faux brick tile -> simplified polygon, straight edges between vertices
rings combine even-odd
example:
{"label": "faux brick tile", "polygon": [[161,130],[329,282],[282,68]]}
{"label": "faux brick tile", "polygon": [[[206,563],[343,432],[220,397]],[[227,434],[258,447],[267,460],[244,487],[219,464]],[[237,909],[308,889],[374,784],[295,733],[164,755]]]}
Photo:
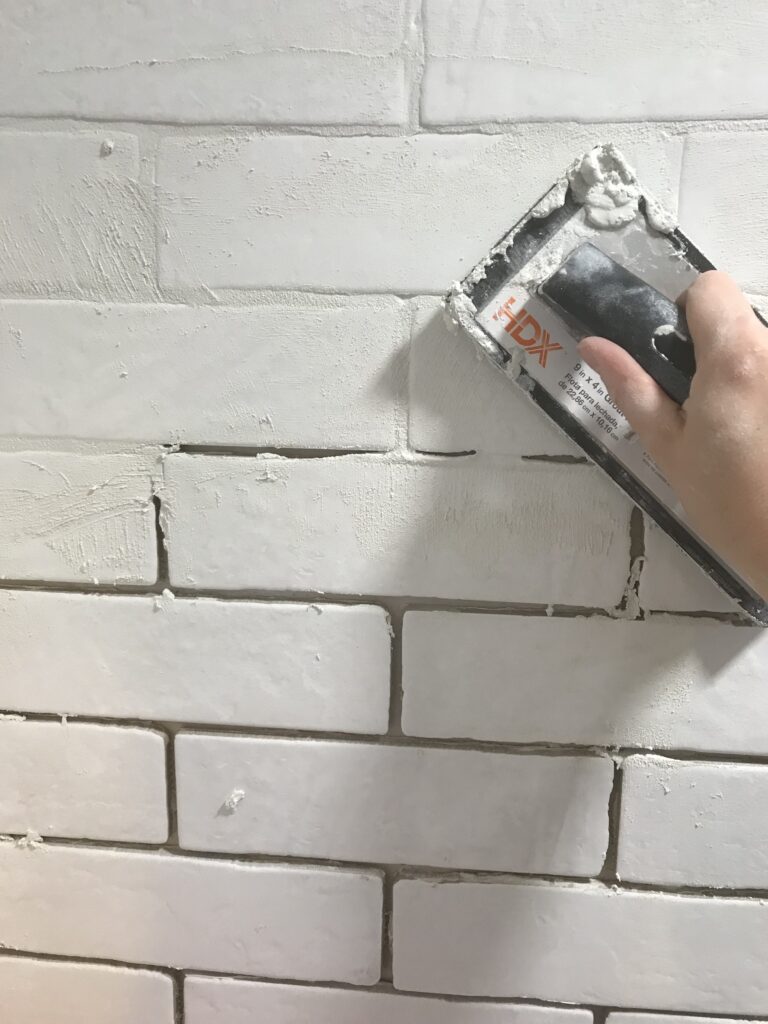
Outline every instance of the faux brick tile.
{"label": "faux brick tile", "polygon": [[729,132],[695,134],[687,138],[681,183],[680,216],[682,228],[715,265],[735,276],[743,288],[765,295],[768,291],[768,210],[764,201],[765,187],[764,168],[768,159],[768,134],[753,132]]}
{"label": "faux brick tile", "polygon": [[424,298],[416,301],[416,314],[410,354],[410,387],[409,442],[414,449],[431,452],[477,451],[515,455],[566,454],[581,454],[580,450],[551,425],[542,412],[535,408],[521,390],[513,386],[480,355],[470,339],[446,326],[439,299]]}
{"label": "faux brick tile", "polygon": [[[594,126],[528,125],[509,135],[421,135],[405,138],[239,137],[235,139],[176,137],[162,142],[157,175],[168,242],[159,248],[163,287],[182,292],[202,288],[295,288],[442,293],[451,281],[470,269],[552,183],[577,154],[595,145]],[[628,155],[640,157],[638,169],[646,186],[671,206],[675,205],[682,142],[651,126],[618,126],[602,129],[601,134],[627,146]]]}
{"label": "faux brick tile", "polygon": [[661,530],[646,519],[645,536],[646,559],[640,579],[639,591],[640,603],[644,608],[666,611],[708,611],[737,613],[739,609],[737,604],[729,599],[702,569]]}
{"label": "faux brick tile", "polygon": [[314,1024],[406,1024],[590,1024],[592,1017],[588,1011],[519,1004],[452,1002],[439,999],[385,993],[274,984],[203,977],[188,977],[185,981],[185,1024],[249,1024],[262,1019],[270,1024],[296,1024],[300,1021],[310,1021]]}
{"label": "faux brick tile", "polygon": [[768,907],[757,901],[613,891],[606,887],[529,884],[441,883],[402,880],[394,888],[394,984],[400,989],[483,996],[540,998],[553,1001],[738,1014],[762,1014],[768,1001],[768,976],[765,970],[765,936],[768,925]]}
{"label": "faux brick tile", "polygon": [[165,743],[162,734],[145,730],[71,723],[0,721],[0,778],[4,779],[0,795],[0,832],[22,834],[30,830],[45,836],[118,840],[150,843],[166,841],[168,831],[165,776]]}
{"label": "faux brick tile", "polygon": [[473,0],[458,7],[449,0],[427,0],[424,14],[428,57],[424,82],[423,114],[427,123],[466,123],[478,121],[639,119],[662,120],[678,118],[763,116],[768,111],[763,76],[765,47],[768,43],[768,22],[763,11],[743,2],[734,8],[714,8],[705,19],[694,2],[666,5],[663,0],[651,0],[640,8],[624,7],[611,18],[599,0],[574,7],[563,1],[543,5],[530,0],[511,6],[500,0]]}
{"label": "faux brick tile", "polygon": [[[84,131],[80,132],[0,132],[0,166],[3,172],[0,193],[0,294],[49,299],[53,297],[135,299],[154,295],[154,219],[149,191],[137,180],[139,170],[138,139],[125,133]],[[50,32],[50,25],[35,8],[34,16]],[[108,142],[114,149],[103,157],[102,146]],[[3,75],[9,64],[0,60]],[[5,43],[9,33],[2,31],[0,37]]]}
{"label": "faux brick tile", "polygon": [[723,1024],[732,1024],[727,1019],[706,1017],[700,1017],[689,1015],[682,1016],[666,1015],[662,1016],[638,1012],[614,1012],[609,1014],[607,1019],[610,1024],[713,1024],[717,1021],[723,1021]]}
{"label": "faux brick tile", "polygon": [[[405,308],[397,299],[350,303],[339,308],[316,308],[298,298],[294,304],[236,308],[206,308],[175,305],[96,305],[76,303],[0,303],[0,378],[14,382],[0,405],[0,433],[228,445],[387,449],[395,442],[395,405],[405,375],[399,353],[406,336]],[[83,379],[89,380],[91,401],[82,401]]]}
{"label": "faux brick tile", "polygon": [[764,722],[768,711],[768,693],[765,682],[768,659],[768,637],[763,631],[700,620],[677,620],[661,617],[645,622],[616,621],[606,618],[548,618],[410,611],[406,614],[404,629],[404,730],[409,736],[468,737],[483,740],[668,748],[766,754],[768,743]]}
{"label": "faux brick tile", "polygon": [[0,943],[37,952],[265,976],[371,984],[378,980],[381,942],[381,881],[377,875],[323,869],[204,860],[171,855],[44,845],[32,850],[0,843],[0,882],[5,895],[0,907]]}
{"label": "faux brick tile", "polygon": [[123,969],[103,965],[49,961],[0,955],[0,981],[4,1018],[14,1024],[149,1024],[173,1024],[174,1018],[172,979],[157,972]]}
{"label": "faux brick tile", "polygon": [[0,43],[1,113],[169,121],[264,123],[355,123],[386,124],[402,122],[406,113],[406,88],[402,47],[407,26],[404,0],[380,5],[370,0],[313,0],[285,5],[272,0],[254,5],[241,0],[225,0],[210,7],[175,2],[144,7],[122,0],[105,8],[98,0],[86,0],[71,7],[45,0],[37,6],[17,11],[6,21]]}
{"label": "faux brick tile", "polygon": [[29,579],[55,582],[152,583],[156,579],[157,565],[152,481],[157,469],[157,452],[146,449],[131,454],[92,454],[37,450],[0,452],[0,579]]}
{"label": "faux brick tile", "polygon": [[628,502],[590,467],[473,459],[394,459],[360,456],[302,460],[226,459],[178,455],[167,458],[164,493],[171,579],[180,586],[394,594],[539,602],[558,601],[586,605],[615,605],[622,593],[627,573]]}
{"label": "faux brick tile", "polygon": [[[187,849],[258,853],[367,862],[392,863],[586,876],[600,872],[608,843],[608,803],[613,781],[613,763],[606,757],[573,758],[499,754],[332,742],[183,735],[175,740],[180,842]],[[245,795],[231,813],[226,813],[226,799],[237,789]]]}
{"label": "faux brick tile", "polygon": [[386,731],[388,718],[390,639],[384,610],[378,607],[185,600],[0,591],[0,708],[98,716],[372,733]]}
{"label": "faux brick tile", "polygon": [[762,811],[768,800],[768,766],[687,762],[650,756],[632,756],[624,763],[618,865],[620,877],[630,880],[679,885],[753,889],[768,888],[768,823]]}

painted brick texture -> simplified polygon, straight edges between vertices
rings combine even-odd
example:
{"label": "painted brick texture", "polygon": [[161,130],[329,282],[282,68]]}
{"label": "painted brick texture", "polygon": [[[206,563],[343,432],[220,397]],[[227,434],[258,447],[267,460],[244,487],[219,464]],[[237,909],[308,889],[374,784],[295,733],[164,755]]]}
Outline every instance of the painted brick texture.
{"label": "painted brick texture", "polygon": [[442,319],[440,298],[516,221],[581,151],[613,140],[708,257],[734,274],[757,306],[768,304],[766,14],[761,5],[530,0],[220,0],[216,3],[38,0],[0,10],[0,1023],[47,1024],[710,1024],[768,1020],[767,643],[689,560]]}

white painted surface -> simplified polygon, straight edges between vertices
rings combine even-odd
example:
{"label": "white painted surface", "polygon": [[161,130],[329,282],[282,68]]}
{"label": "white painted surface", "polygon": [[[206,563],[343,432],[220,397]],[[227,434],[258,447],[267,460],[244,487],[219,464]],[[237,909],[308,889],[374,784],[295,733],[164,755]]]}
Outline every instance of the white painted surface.
{"label": "white painted surface", "polygon": [[[166,459],[164,494],[171,578],[176,585],[394,594],[536,602],[561,601],[575,604],[612,606],[620,600],[626,578],[629,502],[589,467],[470,459],[387,459],[362,456],[300,460],[212,458],[179,455]],[[542,573],[542,553],[549,559]]]}
{"label": "white painted surface", "polygon": [[39,449],[0,453],[0,579],[37,580],[63,583],[152,584],[157,575],[157,549],[155,533],[155,510],[151,501],[159,454],[150,448],[127,454],[91,454]]}
{"label": "white painted surface", "polygon": [[0,591],[0,708],[17,711],[50,712],[119,718],[180,721],[315,730],[380,733],[387,729],[389,696],[390,637],[384,610],[376,607],[215,601],[144,597],[93,596]]}
{"label": "white painted surface", "polygon": [[424,10],[427,58],[422,111],[427,124],[465,124],[474,122],[532,120],[664,120],[718,117],[755,117],[767,114],[763,57],[768,40],[768,16],[763,8],[745,3],[708,9],[706,18],[695,0],[683,0],[671,6],[660,0],[651,0],[636,8],[624,3],[608,7],[599,0],[573,5],[564,0],[526,0],[513,6],[501,0],[472,0],[458,5],[450,0],[427,0]]}
{"label": "white painted surface", "polygon": [[662,611],[706,611],[738,613],[739,609],[689,556],[681,550],[671,538],[646,518],[645,523],[645,561],[640,579],[639,592],[640,603],[645,608]]}
{"label": "white painted surface", "polygon": [[66,963],[0,955],[0,987],[5,1019],[16,1024],[149,1024],[174,1024],[173,989],[171,978],[155,972],[83,963]]}
{"label": "white painted surface", "polygon": [[581,455],[581,451],[560,433],[520,390],[514,386],[480,354],[469,338],[447,327],[440,300],[427,298],[414,301],[415,315],[409,362],[409,443],[414,450],[430,452],[457,452],[473,450],[495,454],[520,455],[565,454]]}
{"label": "white painted surface", "polygon": [[[613,782],[613,763],[608,757],[544,757],[326,742],[208,736],[183,734],[175,740],[180,844],[188,849],[258,853],[341,860],[588,876],[601,871],[608,840],[608,802]],[[233,812],[228,814],[223,802],[236,787],[245,797]]]}
{"label": "white painted surface", "polygon": [[768,887],[768,822],[764,812],[768,799],[768,767],[760,765],[690,762],[650,756],[628,758],[624,765],[617,873],[624,879],[654,883],[722,888],[762,889]]}
{"label": "white painted surface", "polygon": [[30,830],[43,836],[152,843],[163,843],[168,835],[166,796],[165,741],[162,734],[146,730],[70,723],[0,720],[0,833],[23,834]]}
{"label": "white painted surface", "polygon": [[680,220],[682,228],[719,268],[730,272],[744,289],[764,295],[768,293],[768,210],[765,203],[765,166],[768,159],[768,134],[736,131],[725,133],[697,133],[687,140],[681,182]]}
{"label": "white painted surface", "polygon": [[0,114],[54,115],[164,121],[301,124],[324,123],[400,123],[406,115],[406,90],[403,46],[406,39],[406,0],[379,5],[373,0],[305,0],[287,5],[271,0],[254,5],[244,0],[226,0],[213,6],[178,2],[146,6],[120,0],[107,8],[97,0],[68,5],[45,0],[6,18],[0,38]]}
{"label": "white painted surface", "polygon": [[0,883],[5,896],[0,907],[0,943],[39,952],[256,975],[373,984],[378,980],[381,930],[381,881],[375,874],[278,865],[251,864],[160,854],[45,845],[31,849],[0,843]]}
{"label": "white painted surface", "polygon": [[[135,300],[156,295],[154,216],[151,188],[139,178],[139,145],[136,136],[110,130],[76,132],[0,131],[0,164],[4,186],[0,190],[0,294],[33,298],[90,298]],[[107,139],[114,146],[110,153],[103,157],[100,150]],[[0,38],[7,40],[7,31],[2,31]],[[8,63],[0,61],[4,74]]]}
{"label": "white painted surface", "polygon": [[[0,380],[7,381],[0,404],[0,434],[114,439],[264,447],[390,448],[395,443],[395,411],[406,373],[400,353],[406,338],[406,310],[397,299],[375,299],[331,308],[306,303],[261,305],[251,308],[210,308],[164,305],[0,302]],[[83,380],[89,380],[90,401],[83,401]]]}
{"label": "white painted surface", "polygon": [[404,618],[404,731],[411,736],[459,737],[504,742],[553,742],[592,745],[689,749],[766,754],[768,743],[764,722],[768,709],[765,681],[768,658],[768,636],[762,631],[707,621],[660,617],[646,622],[625,622],[597,616],[589,619],[486,615],[410,611]]}
{"label": "white painted surface", "polygon": [[185,981],[185,1011],[187,1024],[250,1024],[262,1018],[270,1024],[297,1024],[301,1021],[310,1021],[314,1024],[405,1024],[590,1024],[591,1016],[587,1011],[519,1004],[457,1002],[377,992],[367,993],[336,989],[261,983],[202,977],[188,977]]}
{"label": "white painted surface", "polygon": [[[162,287],[183,292],[201,288],[294,288],[443,293],[452,280],[463,275],[554,181],[577,154],[595,144],[594,129],[581,126],[529,126],[512,135],[417,136],[402,138],[340,138],[240,136],[167,139],[161,145],[158,172],[163,223],[170,239],[159,249]],[[655,127],[610,126],[600,133],[626,146],[637,162],[647,187],[674,206],[682,144]]]}
{"label": "white painted surface", "polygon": [[768,1000],[768,977],[765,971],[765,936],[768,925],[768,906],[756,901],[614,891],[601,886],[540,884],[440,883],[413,880],[397,882],[394,898],[394,986],[406,990],[504,997],[527,997],[590,1004],[737,1014],[761,1014]]}

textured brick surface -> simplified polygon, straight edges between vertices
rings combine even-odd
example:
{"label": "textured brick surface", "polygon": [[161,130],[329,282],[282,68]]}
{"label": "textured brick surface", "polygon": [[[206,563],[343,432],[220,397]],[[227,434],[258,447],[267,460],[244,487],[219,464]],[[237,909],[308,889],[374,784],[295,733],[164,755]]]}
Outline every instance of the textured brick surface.
{"label": "textured brick surface", "polygon": [[268,976],[372,984],[378,980],[381,926],[381,884],[377,875],[306,868],[195,859],[175,855],[47,846],[30,849],[0,843],[0,882],[6,895],[0,907],[0,943],[37,952]]}
{"label": "textured brick surface", "polygon": [[617,871],[624,879],[672,885],[693,885],[707,887],[758,889],[768,888],[768,825],[762,811],[768,797],[768,767],[760,765],[685,762],[666,758],[635,756],[624,762],[618,864]]}
{"label": "textured brick surface", "polygon": [[739,609],[686,553],[682,551],[668,535],[646,519],[645,534],[645,562],[640,579],[639,596],[641,604],[644,608],[663,611],[708,611],[737,613]]}
{"label": "textured brick surface", "polygon": [[479,121],[601,119],[666,120],[705,117],[763,117],[768,111],[763,82],[764,49],[768,40],[768,22],[763,11],[743,2],[732,7],[714,7],[704,19],[696,2],[685,0],[670,7],[662,0],[651,0],[638,9],[624,4],[608,13],[600,0],[589,0],[575,8],[564,0],[543,4],[530,0],[510,6],[502,0],[474,0],[457,6],[449,0],[426,0],[425,11],[427,63],[424,83],[423,116],[427,123],[464,124]]}
{"label": "textured brick surface", "polygon": [[[85,438],[264,447],[391,448],[395,440],[395,404],[404,386],[405,372],[400,354],[406,337],[405,309],[396,299],[350,303],[339,308],[315,307],[309,303],[264,305],[251,308],[205,308],[176,305],[124,305],[0,302],[0,378],[14,382],[0,404],[0,434],[41,436],[70,435]],[[91,401],[82,401],[83,380],[88,378]]]}
{"label": "textured brick surface", "polygon": [[3,1014],[15,1024],[148,1024],[174,1024],[173,987],[171,979],[157,972],[131,970],[87,963],[66,963],[0,955],[0,986],[2,990]]}
{"label": "textured brick surface", "polygon": [[[139,179],[139,141],[132,135],[106,130],[102,132],[0,132],[0,162],[3,184],[0,190],[0,222],[4,226],[0,243],[0,294],[40,298],[100,298],[133,300],[155,294],[155,262],[154,217],[150,191]],[[112,147],[108,155],[101,155],[105,143]],[[7,32],[1,32],[0,39],[7,40]],[[5,74],[7,62],[0,61]]]}
{"label": "textured brick surface", "polygon": [[373,993],[197,977],[192,977],[185,980],[185,1007],[187,1024],[249,1024],[263,1016],[272,1024],[290,1024],[309,1019],[314,1024],[405,1024],[589,1024],[591,1016],[587,1011],[518,1004],[456,1002],[377,992]]}
{"label": "textured brick surface", "polygon": [[[360,744],[182,735],[175,741],[180,843],[190,849],[262,853],[356,861],[580,875],[589,875],[600,871],[608,842],[608,801],[614,779],[611,759],[520,756],[449,750],[411,749]],[[238,789],[244,796],[232,813],[221,813],[229,794]]]}
{"label": "textured brick surface", "polygon": [[38,449],[0,453],[0,579],[39,580],[64,583],[103,583],[149,584],[155,582],[157,570],[155,514],[151,499],[158,458],[150,449],[133,454],[81,454]]}
{"label": "textured brick surface", "polygon": [[406,613],[404,629],[404,730],[408,735],[468,738],[512,742],[549,742],[768,753],[762,710],[766,702],[765,678],[768,649],[764,632],[712,622],[659,617],[647,622],[621,622],[602,617],[580,619],[410,612]]}
{"label": "textured brick surface", "polygon": [[761,1014],[768,999],[768,980],[764,968],[764,947],[768,908],[756,901],[613,891],[602,887],[529,884],[436,883],[404,880],[396,885],[394,900],[394,984],[403,989],[472,995],[533,997],[559,1001],[659,1009]]}
{"label": "textured brick surface", "polygon": [[404,119],[406,104],[405,68],[401,49],[406,37],[406,3],[400,0],[381,5],[369,0],[306,0],[286,6],[275,0],[253,5],[242,0],[226,0],[211,7],[177,2],[147,7],[120,0],[107,9],[97,0],[66,6],[45,0],[33,7],[20,9],[5,21],[0,41],[2,113],[238,123],[396,123]]}
{"label": "textured brick surface", "polygon": [[[164,496],[172,582],[181,586],[395,594],[537,602],[552,600],[585,605],[615,605],[621,597],[627,573],[628,502],[589,467],[469,459],[388,461],[362,456],[289,461],[171,456],[166,461]],[[545,575],[540,570],[544,552],[550,560]]]}
{"label": "textured brick surface", "polygon": [[45,836],[164,843],[168,834],[166,801],[165,742],[162,734],[131,728],[117,728],[85,724],[0,720],[0,778],[4,779],[0,799],[0,832],[22,834],[30,830]]}
{"label": "textured brick surface", "polygon": [[[170,240],[160,248],[161,282],[170,289],[299,287],[363,291],[443,292],[453,279],[462,276],[552,183],[579,152],[595,144],[595,129],[578,125],[560,126],[539,125],[522,128],[518,135],[417,136],[405,138],[236,137],[176,138],[163,142],[158,170],[163,220]],[[637,160],[645,185],[675,207],[682,144],[656,128],[614,126],[599,133],[625,144]]]}
{"label": "textured brick surface", "polygon": [[386,731],[389,696],[390,637],[384,610],[375,607],[183,600],[161,597],[101,597],[67,594],[0,592],[0,645],[3,669],[0,675],[0,707],[17,711],[51,712],[97,716],[374,733]]}

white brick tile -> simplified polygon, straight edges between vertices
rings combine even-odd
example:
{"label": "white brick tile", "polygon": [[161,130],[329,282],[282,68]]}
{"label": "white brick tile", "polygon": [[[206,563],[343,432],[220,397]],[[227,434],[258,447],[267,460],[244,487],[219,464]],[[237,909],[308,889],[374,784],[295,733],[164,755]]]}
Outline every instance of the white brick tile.
{"label": "white brick tile", "polygon": [[[0,166],[3,172],[0,193],[0,222],[3,227],[0,243],[0,294],[50,299],[54,297],[135,299],[150,296],[155,292],[155,241],[151,194],[138,179],[139,167],[138,141],[134,136],[106,130],[102,132],[0,132]],[[115,148],[107,155],[102,155],[102,145],[107,141]],[[0,60],[1,75],[7,70],[7,62]],[[51,30],[45,18],[40,24]],[[7,31],[0,36],[7,41]]]}
{"label": "white brick tile", "polygon": [[326,869],[204,860],[172,855],[44,845],[31,850],[0,843],[0,883],[5,896],[0,904],[0,943],[32,951],[156,965],[300,979],[372,984],[379,979],[381,936],[381,879],[376,875]]}
{"label": "white brick tile", "polygon": [[[608,839],[607,813],[614,766],[608,757],[551,757],[330,742],[187,735],[177,737],[176,754],[180,844],[188,849],[271,854],[366,862],[588,876],[601,871]],[[227,812],[226,799],[237,789],[245,795],[231,812]]]}
{"label": "white brick tile", "polygon": [[427,60],[422,111],[427,123],[466,123],[476,121],[642,119],[653,120],[760,116],[768,112],[764,86],[764,55],[768,40],[768,19],[745,1],[733,7],[714,7],[704,19],[695,3],[666,4],[663,0],[648,0],[641,9],[623,5],[609,17],[599,0],[573,7],[564,0],[543,6],[535,0],[509,5],[500,0],[475,0],[458,6],[449,0],[427,0],[425,11]]}
{"label": "white brick tile", "polygon": [[[595,144],[595,127],[573,124],[524,126],[510,135],[422,135],[406,138],[239,137],[228,141],[219,137],[166,139],[161,146],[157,176],[168,242],[160,247],[161,281],[168,289],[304,287],[365,291],[442,292],[453,279],[470,269],[552,183],[576,155]],[[641,157],[639,168],[646,186],[675,206],[681,145],[653,126],[616,126],[600,132],[627,147],[628,155]]]}
{"label": "white brick tile", "polygon": [[168,832],[165,775],[165,742],[162,734],[145,730],[70,723],[0,721],[0,827],[2,833],[25,834],[29,829],[42,835],[152,843],[165,841]]}
{"label": "white brick tile", "polygon": [[0,42],[0,113],[172,121],[255,123],[399,123],[406,115],[406,90],[402,46],[406,29],[404,0],[379,5],[369,0],[313,0],[285,5],[274,0],[256,5],[239,0],[224,0],[210,8],[176,2],[137,8],[127,0],[106,7],[97,0],[86,0],[70,7],[46,0],[36,7],[19,10],[5,26]]}
{"label": "white brick tile", "polygon": [[441,612],[407,612],[404,627],[404,731],[412,735],[523,742],[546,741],[590,745],[651,747],[766,754],[768,743],[764,722],[768,714],[768,693],[765,682],[768,659],[768,636],[764,631],[699,620],[677,620],[661,617],[645,622],[617,621],[600,617],[584,619],[484,615]]}
{"label": "white brick tile", "polygon": [[[405,373],[399,353],[406,337],[405,308],[395,299],[348,304],[338,308],[316,308],[298,298],[294,304],[236,308],[206,308],[175,305],[96,305],[81,303],[8,302],[0,304],[0,379],[13,383],[0,404],[0,434],[123,439],[200,444],[240,444],[265,447],[389,448],[395,442],[395,405]],[[82,401],[83,379],[88,379],[90,400]]]}
{"label": "white brick tile", "polygon": [[745,289],[764,294],[768,293],[768,210],[765,203],[765,182],[764,169],[768,160],[768,134],[742,131],[691,135],[686,140],[680,196],[680,220],[683,229],[716,266],[731,273]]}
{"label": "white brick tile", "polygon": [[378,607],[185,600],[0,591],[0,708],[97,716],[375,733],[386,731],[388,718],[390,639],[384,610]]}
{"label": "white brick tile", "polygon": [[172,979],[157,972],[124,969],[103,965],[49,961],[0,955],[0,982],[4,1019],[15,1024],[150,1024],[173,1024],[174,1018]]}
{"label": "white brick tile", "polygon": [[613,1012],[608,1015],[607,1020],[610,1024],[715,1024],[720,1021],[724,1024],[736,1024],[736,1020],[730,1021],[721,1017],[716,1018],[687,1015],[676,1016],[670,1014],[660,1015],[638,1012]]}
{"label": "white brick tile", "polygon": [[0,453],[0,579],[27,579],[57,582],[152,583],[156,579],[157,567],[152,479],[157,467],[157,453],[149,449],[123,454],[91,454],[34,450]]}
{"label": "white brick tile", "polygon": [[434,452],[477,451],[515,455],[566,454],[581,454],[580,450],[551,425],[543,413],[536,408],[525,395],[492,367],[467,337],[447,327],[439,299],[423,298],[416,301],[415,321],[410,354],[410,388],[409,439],[411,447],[421,451]]}
{"label": "white brick tile", "polygon": [[284,590],[395,594],[540,602],[555,601],[586,605],[615,605],[626,581],[629,503],[591,468],[511,461],[497,462],[477,458],[434,460],[355,456],[302,460],[213,458],[180,455],[167,458],[164,493],[171,579],[180,586],[196,585],[232,589],[252,587]]}
{"label": "white brick tile", "polygon": [[768,925],[768,907],[757,901],[613,891],[603,886],[520,884],[398,882],[394,889],[394,983],[399,989],[486,996],[535,998],[578,1003],[739,1014],[762,1014],[768,1002],[768,975],[765,970],[765,936]]}
{"label": "white brick tile", "polygon": [[633,756],[624,763],[618,862],[618,872],[623,879],[655,883],[726,888],[768,889],[768,822],[763,811],[768,801],[768,766],[688,762],[649,756]]}
{"label": "white brick tile", "polygon": [[739,609],[737,604],[729,599],[704,571],[659,528],[646,519],[645,532],[645,562],[640,579],[639,594],[641,606],[648,609],[667,611],[708,611],[737,613]]}
{"label": "white brick tile", "polygon": [[592,1016],[588,1011],[520,1004],[451,1002],[439,999],[378,992],[369,992],[201,977],[188,977],[185,981],[185,1024],[249,1024],[262,1020],[274,1024],[296,1024],[300,1021],[310,1021],[314,1024],[459,1024],[591,1024]]}

